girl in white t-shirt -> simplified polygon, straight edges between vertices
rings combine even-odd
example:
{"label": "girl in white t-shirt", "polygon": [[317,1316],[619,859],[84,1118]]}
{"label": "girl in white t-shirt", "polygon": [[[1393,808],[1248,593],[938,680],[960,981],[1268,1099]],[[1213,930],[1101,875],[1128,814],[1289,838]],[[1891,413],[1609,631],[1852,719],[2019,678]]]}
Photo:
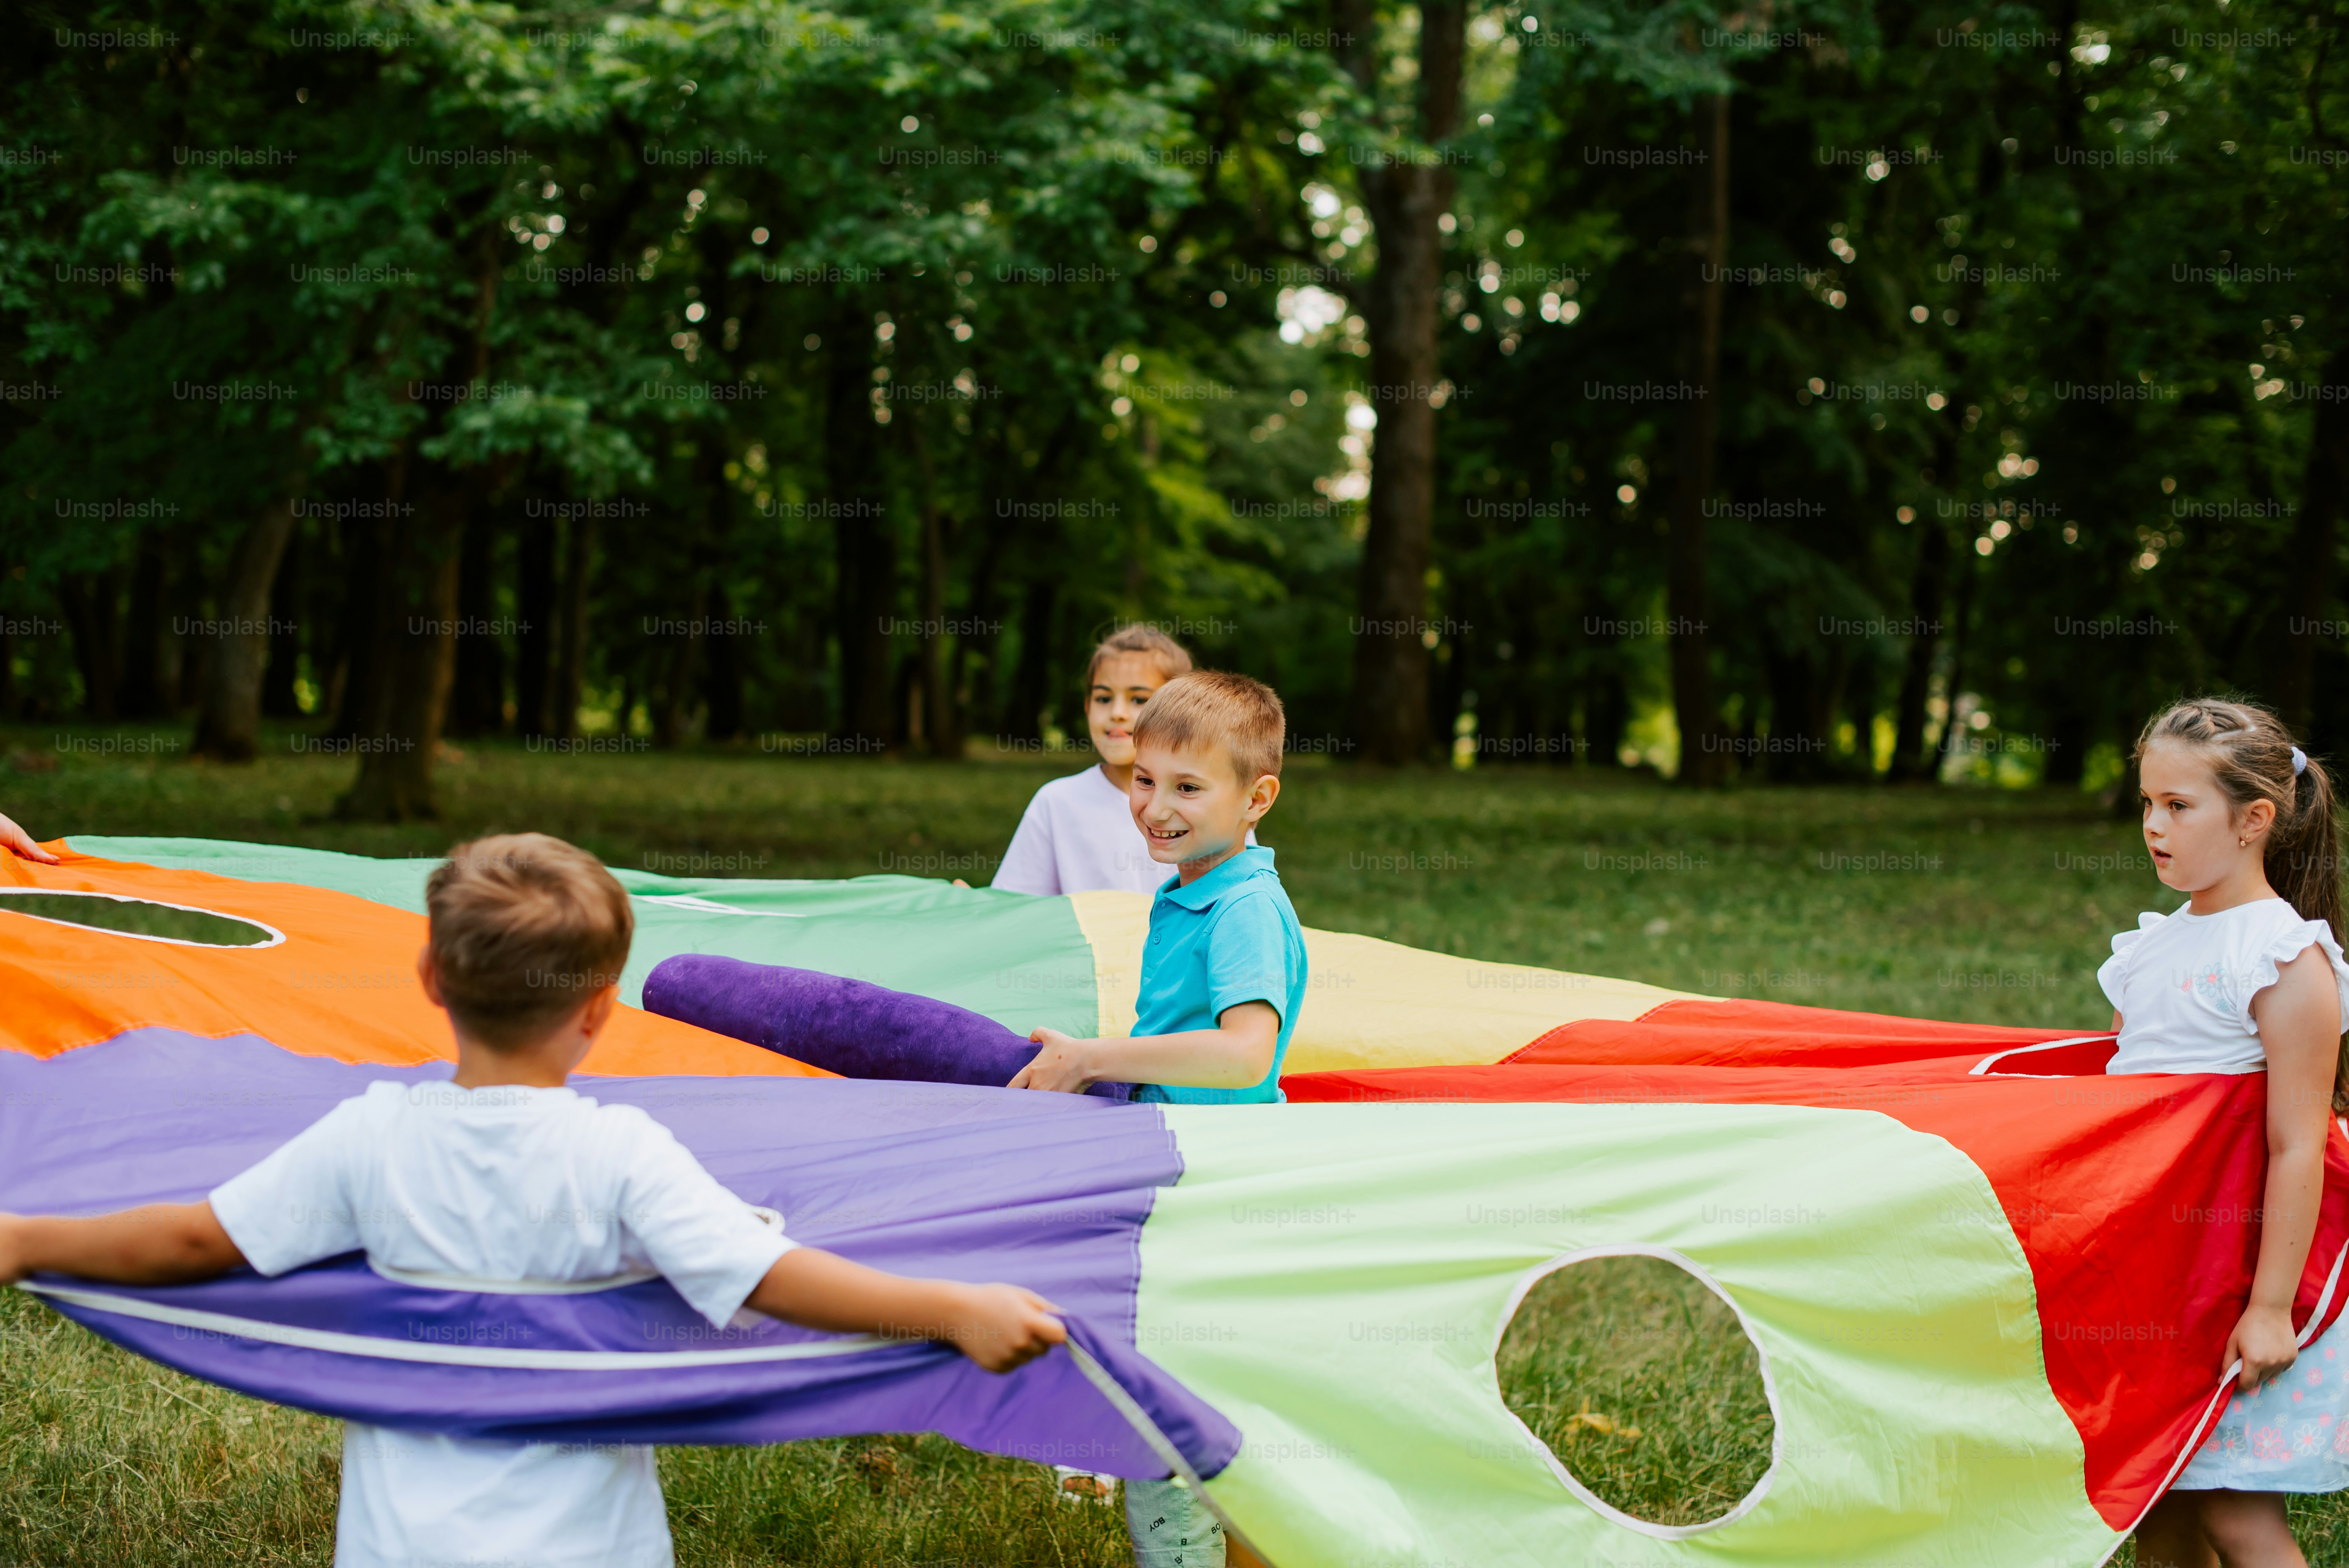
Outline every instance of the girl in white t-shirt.
{"label": "girl in white t-shirt", "polygon": [[2098,979],[2115,1006],[2118,1046],[2108,1073],[2266,1072],[2269,1159],[2262,1211],[2279,1222],[2263,1226],[2251,1295],[2230,1337],[2223,1360],[2241,1363],[2236,1392],[2209,1439],[2137,1527],[2137,1562],[2187,1568],[2305,1568],[2287,1520],[2284,1494],[2349,1489],[2349,1335],[2335,1326],[2304,1347],[2297,1344],[2290,1312],[2314,1233],[2330,1117],[2340,1106],[2349,975],[2341,946],[2340,862],[2332,786],[2324,768],[2302,753],[2272,714],[2245,703],[2202,699],[2176,704],[2148,724],[2137,744],[2146,841],[2160,882],[2191,896],[2171,914],[2142,913],[2137,930],[2117,934]]}
{"label": "girl in white t-shirt", "polygon": [[1166,681],[1193,668],[1191,655],[1174,639],[1148,625],[1132,624],[1119,628],[1095,648],[1087,671],[1087,721],[1099,765],[1043,785],[1032,799],[990,886],[1023,892],[1050,895],[1116,888],[1153,895],[1172,872],[1151,859],[1144,838],[1132,818],[1128,794],[1135,763],[1132,730],[1143,705]]}

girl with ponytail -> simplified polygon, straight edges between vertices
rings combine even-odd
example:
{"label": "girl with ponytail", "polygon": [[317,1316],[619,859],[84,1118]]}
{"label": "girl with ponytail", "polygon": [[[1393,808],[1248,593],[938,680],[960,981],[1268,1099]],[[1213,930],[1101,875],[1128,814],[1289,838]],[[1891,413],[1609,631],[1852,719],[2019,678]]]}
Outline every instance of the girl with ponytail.
{"label": "girl with ponytail", "polygon": [[[2324,765],[2302,753],[2273,714],[2250,703],[2199,698],[2172,706],[2147,724],[2137,745],[2147,845],[2159,879],[2189,900],[2171,914],[2143,913],[2137,930],[2117,934],[2098,979],[2114,1005],[2117,1046],[2108,1073],[2266,1072],[2269,1155],[2261,1243],[2251,1298],[2230,1338],[2224,1359],[2240,1364],[2236,1391],[2209,1438],[2137,1527],[2137,1562],[2146,1568],[2305,1568],[2288,1523],[2283,1494],[2349,1490],[2349,1334],[2338,1323],[2304,1348],[2298,1346],[2290,1313],[2315,1230],[2331,1113],[2344,1109],[2344,1021],[2349,1021],[2349,965],[2343,956],[2341,871],[2333,787]],[[2313,1369],[2271,1387],[2299,1359]]]}

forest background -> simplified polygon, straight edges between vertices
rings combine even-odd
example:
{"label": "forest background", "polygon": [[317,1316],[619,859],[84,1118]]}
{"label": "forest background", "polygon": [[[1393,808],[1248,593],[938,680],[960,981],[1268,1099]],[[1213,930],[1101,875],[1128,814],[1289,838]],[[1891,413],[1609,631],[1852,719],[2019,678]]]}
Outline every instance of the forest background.
{"label": "forest background", "polygon": [[2338,7],[2244,0],[2122,5],[1584,0],[1400,5],[1379,0],[925,0],[815,8],[767,0],[640,0],[571,10],[457,0],[175,0],[16,9],[0,63],[0,717],[238,762],[270,746],[351,757],[348,816],[429,815],[446,740],[502,734],[562,752],[725,745],[794,753],[963,755],[1082,742],[1077,681],[1097,635],[1139,617],[1283,693],[1295,749],[1343,760],[1651,769],[1699,782],[1942,779],[2107,789],[2145,713],[2177,692],[2233,687],[2273,702],[2316,749],[2349,742],[2349,620],[2337,572],[2349,462],[2349,118]]}

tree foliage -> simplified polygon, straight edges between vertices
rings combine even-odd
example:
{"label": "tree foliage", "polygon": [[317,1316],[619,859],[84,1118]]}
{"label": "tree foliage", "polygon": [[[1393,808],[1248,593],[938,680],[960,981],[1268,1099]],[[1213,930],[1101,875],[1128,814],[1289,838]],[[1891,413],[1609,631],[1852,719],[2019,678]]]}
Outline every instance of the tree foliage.
{"label": "tree foliage", "polygon": [[[0,75],[1,706],[15,714],[191,719],[215,755],[250,754],[255,709],[317,729],[360,758],[354,810],[425,812],[439,737],[511,730],[571,746],[822,734],[854,750],[1039,738],[1075,722],[1071,678],[1099,629],[1141,616],[1280,686],[1309,745],[1408,757],[1457,733],[1472,756],[1672,762],[1667,652],[1677,637],[1709,674],[1694,722],[1742,775],[2085,778],[2161,696],[2220,685],[2268,695],[2320,745],[2349,733],[2335,526],[2349,468],[2342,275],[2349,242],[2338,15],[2251,0],[2078,8],[1950,4],[1404,5],[987,0],[958,7],[647,0],[586,12],[460,0],[151,0],[20,11]],[[1692,228],[1706,102],[1723,103],[1723,221]],[[1672,561],[1700,573],[1702,629],[1671,623]],[[1457,112],[1429,110],[1450,33],[1457,30]],[[1705,288],[1720,319],[1713,358],[1689,356]]]}

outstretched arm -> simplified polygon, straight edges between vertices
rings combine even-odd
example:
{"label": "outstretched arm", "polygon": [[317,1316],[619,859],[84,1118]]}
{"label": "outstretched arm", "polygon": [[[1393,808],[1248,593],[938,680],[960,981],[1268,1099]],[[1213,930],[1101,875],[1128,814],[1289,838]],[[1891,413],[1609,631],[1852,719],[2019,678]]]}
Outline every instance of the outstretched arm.
{"label": "outstretched arm", "polygon": [[34,1272],[50,1272],[120,1284],[165,1284],[210,1278],[246,1261],[215,1216],[208,1201],[183,1204],[159,1204],[88,1218],[31,1217],[0,1214],[0,1284],[13,1283]]}
{"label": "outstretched arm", "polygon": [[945,1341],[989,1372],[1008,1372],[1065,1341],[1066,1328],[1053,1314],[1061,1310],[1031,1292],[1009,1284],[979,1284],[903,1276],[877,1270],[814,1248],[797,1247],[776,1261],[745,1303],[753,1309],[809,1328]]}
{"label": "outstretched arm", "polygon": [[1251,1000],[1227,1008],[1218,1016],[1218,1027],[1156,1036],[1078,1039],[1039,1026],[1030,1038],[1044,1047],[1011,1081],[1009,1087],[1078,1092],[1101,1080],[1244,1089],[1260,1082],[1272,1067],[1280,1028],[1280,1016],[1270,1003]]}
{"label": "outstretched arm", "polygon": [[2267,1168],[2260,1250],[2250,1302],[2230,1337],[2226,1357],[2242,1360],[2239,1387],[2247,1394],[2291,1366],[2298,1355],[2290,1314],[2313,1237],[2323,1191],[2324,1143],[2328,1130],[2342,1023],[2336,985],[2325,953],[2313,946],[2279,968],[2279,980],[2255,996],[2251,1008],[2268,1059]]}
{"label": "outstretched arm", "polygon": [[11,851],[23,857],[41,863],[58,864],[57,857],[39,846],[27,832],[4,814],[0,814],[0,849]]}

